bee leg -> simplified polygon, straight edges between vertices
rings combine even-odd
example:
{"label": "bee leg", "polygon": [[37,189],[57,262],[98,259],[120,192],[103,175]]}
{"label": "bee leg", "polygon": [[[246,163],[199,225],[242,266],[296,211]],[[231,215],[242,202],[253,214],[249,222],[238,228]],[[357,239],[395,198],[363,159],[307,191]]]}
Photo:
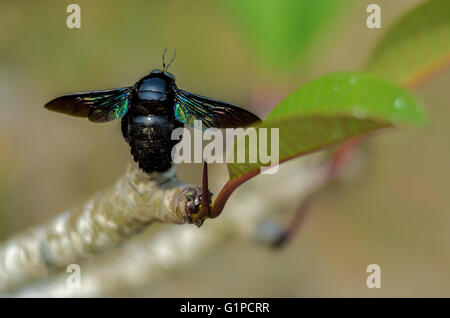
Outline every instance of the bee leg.
{"label": "bee leg", "polygon": [[212,194],[208,188],[208,177],[207,164],[205,161],[203,169],[202,189],[192,193],[187,194],[187,200],[186,207],[185,211],[190,223],[196,224],[197,226],[201,226],[206,218],[210,217],[211,207],[211,198]]}

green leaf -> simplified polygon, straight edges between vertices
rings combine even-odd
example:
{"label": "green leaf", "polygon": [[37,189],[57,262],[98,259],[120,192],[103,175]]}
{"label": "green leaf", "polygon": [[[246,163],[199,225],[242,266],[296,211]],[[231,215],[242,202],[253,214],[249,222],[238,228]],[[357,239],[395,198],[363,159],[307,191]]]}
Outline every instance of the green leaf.
{"label": "green leaf", "polygon": [[[419,102],[404,88],[369,74],[350,72],[343,72],[326,75],[310,82],[293,92],[278,105],[257,128],[279,128],[279,158],[280,162],[315,151],[338,142],[382,128],[399,124],[422,124],[426,122],[426,116]],[[250,144],[248,142],[245,149],[247,155],[245,163],[229,163],[228,167],[231,180],[250,174],[257,173],[264,164],[259,161],[255,163],[249,163],[248,155]],[[273,149],[268,142],[269,153]],[[235,143],[235,153],[237,153],[237,143]],[[242,134],[237,138],[246,138]]]}
{"label": "green leaf", "polygon": [[404,16],[388,31],[375,50],[369,61],[367,70],[375,74],[394,81],[408,87],[413,87],[420,83],[429,76],[443,68],[450,65],[450,0],[430,0],[419,6]]}
{"label": "green leaf", "polygon": [[275,1],[261,0],[226,0],[225,3],[241,29],[246,41],[253,47],[252,55],[267,65],[275,69],[289,70],[296,63],[304,59],[306,54],[325,31],[330,31],[328,27],[334,20],[352,1],[330,0],[313,1],[309,0],[279,0]]}

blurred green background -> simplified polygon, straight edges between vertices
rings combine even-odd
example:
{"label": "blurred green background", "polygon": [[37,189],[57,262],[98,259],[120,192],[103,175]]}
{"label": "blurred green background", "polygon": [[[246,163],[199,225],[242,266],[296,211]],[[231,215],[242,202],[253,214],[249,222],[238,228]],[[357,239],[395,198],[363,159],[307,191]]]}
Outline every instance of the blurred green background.
{"label": "blurred green background", "polygon": [[[289,92],[317,76],[336,71],[361,70],[383,32],[405,13],[423,0],[376,1],[382,8],[382,29],[366,28],[366,7],[371,1],[270,1],[266,0],[200,1],[94,1],[80,0],[82,29],[70,29],[66,27],[68,1],[1,1],[0,6],[0,238],[4,240],[13,233],[44,221],[108,186],[120,176],[130,158],[128,147],[122,138],[118,122],[99,125],[44,110],[43,105],[52,98],[68,93],[128,86],[155,68],[160,68],[163,49],[177,50],[177,56],[171,68],[181,88],[241,105],[263,117]],[[450,199],[448,192],[450,188],[449,99],[450,71],[444,71],[418,88],[415,93],[428,109],[430,123],[427,127],[398,129],[383,132],[370,140],[369,163],[362,177],[329,192],[314,204],[312,212],[299,235],[283,250],[275,251],[251,243],[233,242],[194,264],[203,268],[203,278],[181,275],[160,281],[151,292],[140,290],[131,296],[326,296],[450,296]],[[366,287],[366,266],[373,262],[382,267],[382,288],[371,290]],[[186,164],[179,168],[180,179],[199,184],[201,167]]]}

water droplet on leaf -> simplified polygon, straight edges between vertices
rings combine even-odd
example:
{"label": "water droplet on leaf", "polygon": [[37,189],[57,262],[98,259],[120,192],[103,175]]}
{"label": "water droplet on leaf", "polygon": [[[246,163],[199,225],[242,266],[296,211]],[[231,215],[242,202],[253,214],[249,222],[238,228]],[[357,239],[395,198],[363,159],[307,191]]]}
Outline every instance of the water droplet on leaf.
{"label": "water droplet on leaf", "polygon": [[353,85],[357,83],[358,81],[358,77],[359,76],[355,75],[351,77],[349,81],[349,83]]}
{"label": "water droplet on leaf", "polygon": [[404,99],[400,97],[396,98],[394,102],[394,106],[395,108],[400,109],[404,108],[406,104]]}

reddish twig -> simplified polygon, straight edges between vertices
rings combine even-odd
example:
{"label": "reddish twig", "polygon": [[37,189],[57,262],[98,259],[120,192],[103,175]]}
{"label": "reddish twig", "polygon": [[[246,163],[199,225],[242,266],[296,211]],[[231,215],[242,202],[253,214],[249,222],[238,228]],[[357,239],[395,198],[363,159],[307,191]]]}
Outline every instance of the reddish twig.
{"label": "reddish twig", "polygon": [[207,162],[205,161],[203,166],[202,187],[201,209],[200,218],[203,219],[207,217],[211,214],[211,199],[209,190],[208,185],[208,171]]}

